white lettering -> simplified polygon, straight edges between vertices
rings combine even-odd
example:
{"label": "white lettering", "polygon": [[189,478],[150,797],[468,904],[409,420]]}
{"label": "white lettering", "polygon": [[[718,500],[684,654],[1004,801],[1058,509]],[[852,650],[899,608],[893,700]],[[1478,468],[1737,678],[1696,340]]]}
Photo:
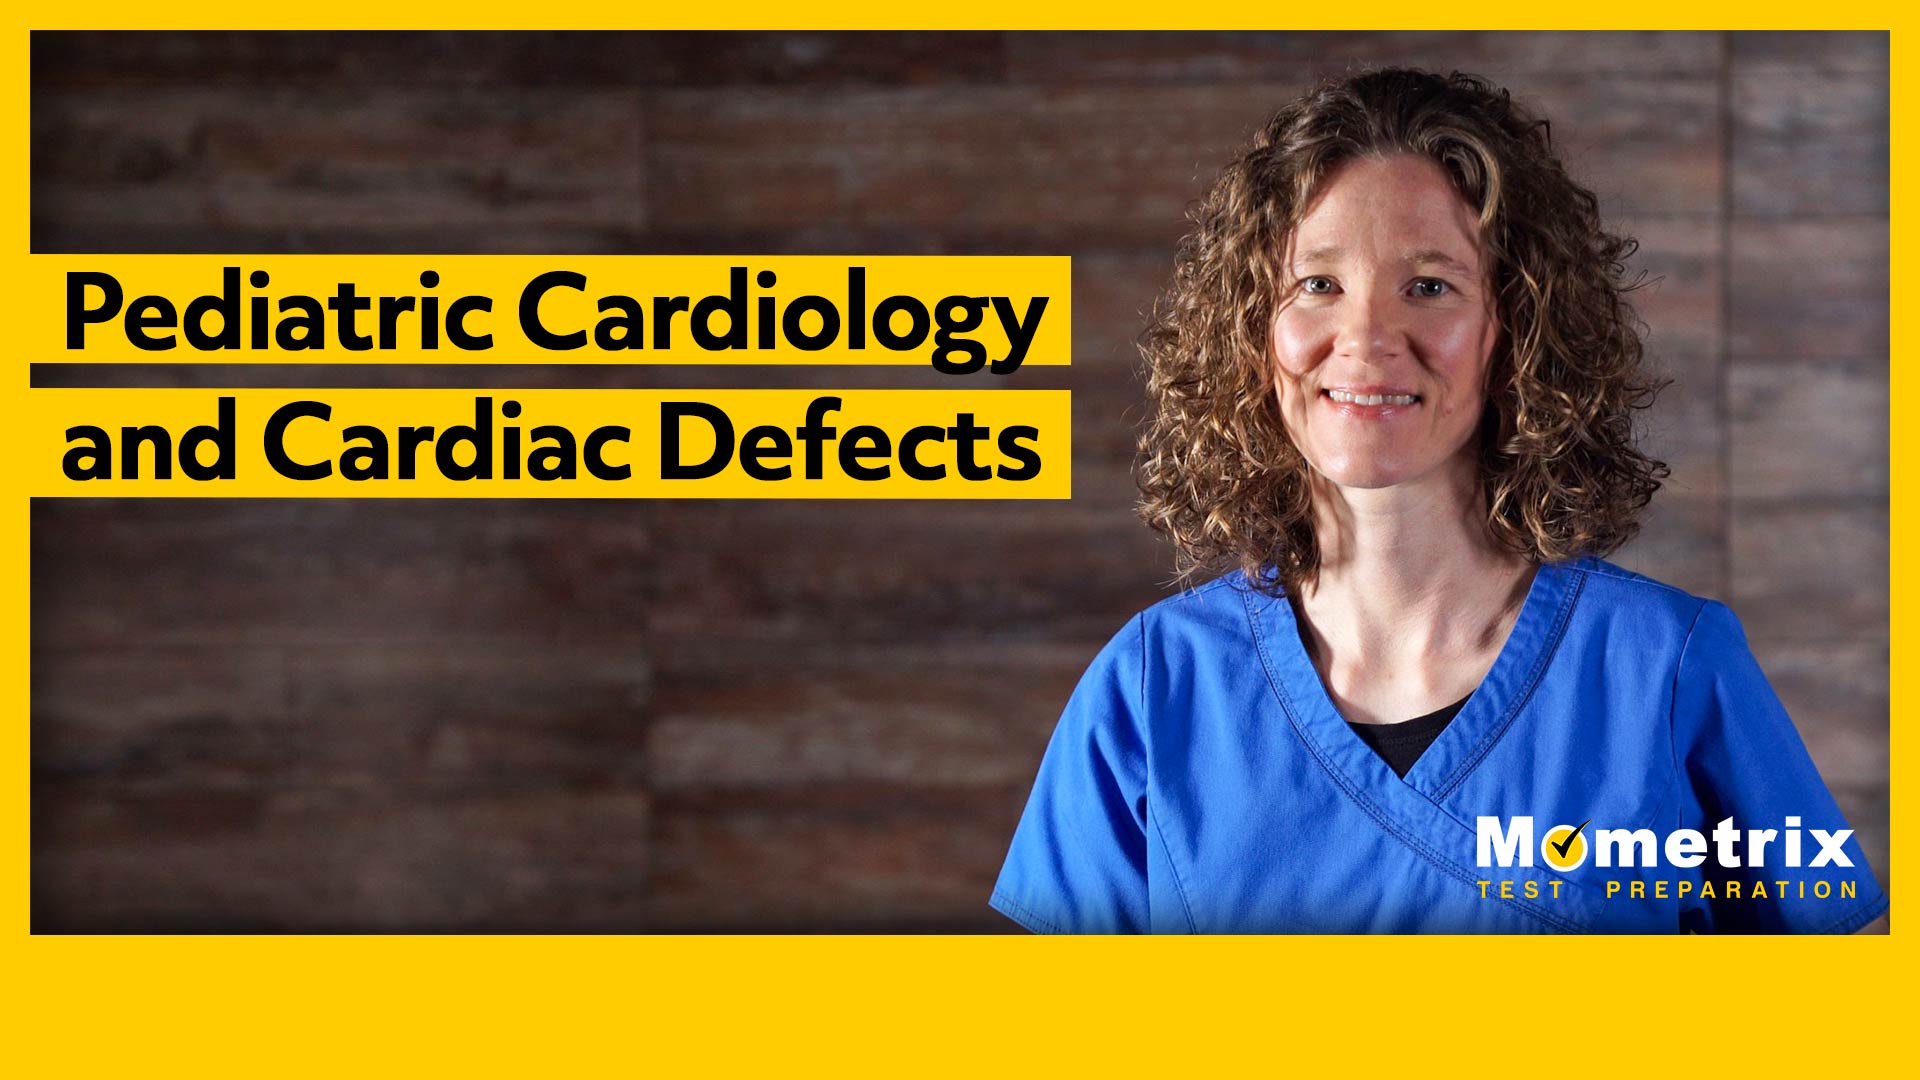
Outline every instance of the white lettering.
{"label": "white lettering", "polygon": [[1664,849],[1667,862],[1673,866],[1687,868],[1698,866],[1705,861],[1706,839],[1701,833],[1690,829],[1680,829],[1667,835]]}
{"label": "white lettering", "polygon": [[[1651,829],[1627,830],[1601,829],[1595,831],[1595,865],[1600,867],[1623,866],[1651,866],[1655,865],[1656,838]],[[1620,859],[1616,865],[1616,856]]]}
{"label": "white lettering", "polygon": [[1476,819],[1476,857],[1479,868],[1497,865],[1501,867],[1511,867],[1519,857],[1522,866],[1533,866],[1533,819],[1529,816],[1513,818],[1510,830],[1503,835],[1498,817],[1481,816]]}
{"label": "white lettering", "polygon": [[1845,842],[1853,834],[1851,829],[1840,830],[1836,833],[1830,833],[1824,830],[1812,829],[1810,833],[1821,848],[1809,865],[1815,867],[1832,864],[1842,867],[1853,867],[1850,859],[1841,849]]}
{"label": "white lettering", "polygon": [[1741,866],[1740,856],[1735,853],[1740,836],[1739,830],[1734,827],[1732,817],[1726,817],[1717,823],[1711,834],[1717,849],[1716,855],[1720,866],[1734,868]]}

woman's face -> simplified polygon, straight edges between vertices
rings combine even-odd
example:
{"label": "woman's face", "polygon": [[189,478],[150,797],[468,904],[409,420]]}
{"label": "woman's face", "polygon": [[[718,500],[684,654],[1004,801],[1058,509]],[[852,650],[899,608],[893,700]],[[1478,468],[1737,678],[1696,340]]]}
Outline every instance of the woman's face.
{"label": "woman's face", "polygon": [[1471,445],[1485,400],[1485,376],[1498,331],[1482,262],[1477,218],[1437,165],[1422,157],[1401,156],[1350,160],[1331,175],[1295,232],[1287,255],[1287,278],[1272,333],[1279,411],[1295,445],[1315,470],[1342,487],[1379,488],[1416,482],[1475,452]]}

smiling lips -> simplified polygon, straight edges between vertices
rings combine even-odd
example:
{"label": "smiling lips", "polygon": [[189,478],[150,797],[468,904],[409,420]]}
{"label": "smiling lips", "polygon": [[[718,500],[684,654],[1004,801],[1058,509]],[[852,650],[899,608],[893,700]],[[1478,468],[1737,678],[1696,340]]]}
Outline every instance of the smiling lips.
{"label": "smiling lips", "polygon": [[1320,393],[1321,399],[1343,414],[1363,418],[1382,418],[1402,414],[1421,402],[1420,396],[1400,388],[1380,386],[1358,386],[1354,387],[1322,389]]}

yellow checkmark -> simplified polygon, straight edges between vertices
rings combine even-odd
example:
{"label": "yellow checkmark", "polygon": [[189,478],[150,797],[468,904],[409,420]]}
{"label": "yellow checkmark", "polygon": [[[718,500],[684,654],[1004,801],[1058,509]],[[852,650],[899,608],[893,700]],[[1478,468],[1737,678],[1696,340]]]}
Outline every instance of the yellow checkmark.
{"label": "yellow checkmark", "polygon": [[1588,843],[1584,834],[1585,822],[1578,826],[1570,825],[1556,825],[1546,833],[1541,846],[1543,859],[1550,868],[1563,872],[1577,868],[1585,862],[1588,852]]}

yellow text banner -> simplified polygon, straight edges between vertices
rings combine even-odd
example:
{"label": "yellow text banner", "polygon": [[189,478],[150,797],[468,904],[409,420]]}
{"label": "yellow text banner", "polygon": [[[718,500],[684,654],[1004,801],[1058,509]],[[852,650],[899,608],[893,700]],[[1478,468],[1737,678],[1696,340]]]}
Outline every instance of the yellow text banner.
{"label": "yellow text banner", "polygon": [[322,363],[925,364],[950,374],[1007,374],[1024,364],[1070,364],[1070,258],[1062,256],[867,256],[32,255],[23,296],[25,357],[31,362],[193,363],[274,362]]}
{"label": "yellow text banner", "polygon": [[915,498],[1065,499],[1071,496],[1070,393],[1062,390],[713,390],[181,389],[60,389],[30,389],[24,411],[27,489],[34,496],[286,497]]}

